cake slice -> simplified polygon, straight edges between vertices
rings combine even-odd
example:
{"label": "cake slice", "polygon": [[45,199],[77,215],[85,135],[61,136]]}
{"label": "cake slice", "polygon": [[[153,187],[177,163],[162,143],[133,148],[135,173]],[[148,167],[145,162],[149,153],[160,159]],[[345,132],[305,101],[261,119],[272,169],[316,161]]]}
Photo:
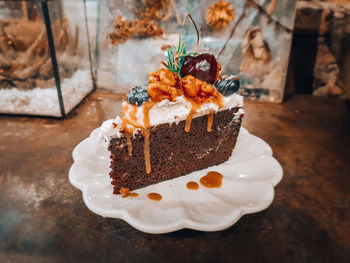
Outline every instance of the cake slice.
{"label": "cake slice", "polygon": [[220,77],[220,65],[212,54],[205,53],[201,54],[187,53],[179,48],[184,45],[179,40],[179,46],[174,48],[168,53],[169,63],[163,68],[149,74],[149,82],[147,86],[137,86],[130,90],[127,101],[123,102],[123,109],[122,116],[104,122],[101,128],[100,135],[108,144],[108,149],[111,153],[110,177],[114,186],[114,194],[124,193],[125,189],[132,190],[184,175],[222,163],[229,159],[235,146],[243,115],[243,98],[235,93],[239,87],[239,79],[234,76],[226,76]]}

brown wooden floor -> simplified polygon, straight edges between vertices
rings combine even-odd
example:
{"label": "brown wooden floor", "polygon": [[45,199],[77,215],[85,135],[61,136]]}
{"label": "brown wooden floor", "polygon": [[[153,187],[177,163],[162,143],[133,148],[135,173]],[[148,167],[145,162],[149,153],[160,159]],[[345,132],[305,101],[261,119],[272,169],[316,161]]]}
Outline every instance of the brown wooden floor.
{"label": "brown wooden floor", "polygon": [[121,220],[104,218],[94,214],[84,205],[81,193],[68,182],[68,171],[72,163],[71,153],[76,144],[88,136],[90,132],[108,118],[115,116],[121,109],[120,96],[96,93],[90,96],[76,111],[63,121],[47,119],[12,117],[0,117],[0,262],[215,262],[350,262],[350,113],[343,100],[318,98],[307,96],[295,96],[281,105],[251,102],[246,102],[246,113],[243,125],[251,132],[265,140],[272,147],[275,156],[284,169],[284,178],[276,188],[275,199],[268,209],[259,213],[246,215],[233,226],[223,231],[211,233],[183,230],[171,234],[157,235],[146,234],[134,229]]}

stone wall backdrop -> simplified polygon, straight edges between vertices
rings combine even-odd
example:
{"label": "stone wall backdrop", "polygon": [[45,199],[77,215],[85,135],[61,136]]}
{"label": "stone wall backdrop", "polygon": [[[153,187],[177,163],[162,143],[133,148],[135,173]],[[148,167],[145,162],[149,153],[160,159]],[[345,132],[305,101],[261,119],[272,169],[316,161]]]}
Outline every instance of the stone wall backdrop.
{"label": "stone wall backdrop", "polygon": [[350,98],[350,0],[330,0],[326,1],[314,0],[309,1],[298,1],[291,55],[289,75],[289,86],[286,91],[289,93],[297,93],[312,94],[316,96],[332,96],[344,98]]}

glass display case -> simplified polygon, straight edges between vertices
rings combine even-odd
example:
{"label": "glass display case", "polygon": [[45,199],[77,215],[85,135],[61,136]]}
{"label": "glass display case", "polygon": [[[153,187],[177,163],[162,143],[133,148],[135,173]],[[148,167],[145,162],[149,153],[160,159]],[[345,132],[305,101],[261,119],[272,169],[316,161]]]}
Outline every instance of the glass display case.
{"label": "glass display case", "polygon": [[89,43],[84,0],[71,1],[67,0],[47,1],[43,0],[29,1],[0,1],[0,113],[7,114],[33,115],[38,116],[64,117],[76,106],[80,103],[82,99],[94,89],[91,64]]}
{"label": "glass display case", "polygon": [[221,64],[223,73],[239,75],[241,80],[241,94],[249,98],[277,102],[281,102],[283,98],[285,82],[287,72],[295,13],[296,0],[248,0],[242,1],[234,0],[230,1],[220,0],[196,0],[192,1],[182,0],[163,0],[159,1],[145,0],[124,1],[120,0],[100,0],[98,20],[97,47],[97,86],[116,93],[126,93],[131,86],[147,83],[149,72],[157,70],[161,66],[160,61],[166,61],[167,47],[177,44],[179,32],[188,44],[188,49],[196,44],[196,32],[194,26],[189,20],[183,25],[186,14],[190,13],[197,25],[200,35],[199,50],[212,52],[218,59]]}

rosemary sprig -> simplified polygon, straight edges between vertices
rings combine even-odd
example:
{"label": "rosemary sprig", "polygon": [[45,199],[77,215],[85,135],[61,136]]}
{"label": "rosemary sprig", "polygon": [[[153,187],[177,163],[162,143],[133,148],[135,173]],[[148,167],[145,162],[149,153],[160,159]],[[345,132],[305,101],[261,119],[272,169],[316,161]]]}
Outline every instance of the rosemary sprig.
{"label": "rosemary sprig", "polygon": [[186,49],[186,42],[182,41],[182,36],[183,35],[179,34],[178,46],[172,46],[167,50],[168,62],[168,63],[163,62],[161,63],[171,71],[178,73],[179,77],[181,78],[180,73],[185,56],[189,56],[197,54],[199,52],[192,52],[194,51],[187,52]]}

